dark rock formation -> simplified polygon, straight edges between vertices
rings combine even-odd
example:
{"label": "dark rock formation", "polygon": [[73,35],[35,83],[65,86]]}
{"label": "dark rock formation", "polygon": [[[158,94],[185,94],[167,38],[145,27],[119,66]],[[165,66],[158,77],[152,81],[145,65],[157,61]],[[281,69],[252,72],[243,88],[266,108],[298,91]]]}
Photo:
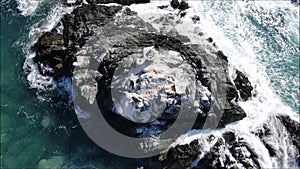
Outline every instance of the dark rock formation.
{"label": "dark rock formation", "polygon": [[170,3],[171,7],[175,9],[177,9],[178,8],[180,4],[179,0],[172,0]]}
{"label": "dark rock formation", "polygon": [[198,156],[201,152],[200,151],[200,146],[198,142],[198,140],[195,140],[190,143],[191,144],[182,145],[178,145],[174,147],[171,148],[166,154],[165,158],[162,163],[162,167],[159,168],[163,168],[163,166],[173,166],[168,168],[175,168],[173,169],[180,168],[189,168],[198,157]]}
{"label": "dark rock formation", "polygon": [[[101,74],[108,75],[113,74],[115,68],[121,60],[129,55],[136,53],[135,51],[141,51],[143,47],[156,46],[162,49],[176,51],[180,53],[184,57],[185,61],[191,65],[196,71],[198,76],[197,79],[201,81],[202,85],[209,87],[211,92],[218,92],[218,86],[210,87],[210,80],[218,81],[219,84],[223,84],[226,90],[224,90],[226,99],[223,101],[220,100],[220,104],[225,105],[224,109],[220,109],[220,111],[210,112],[210,107],[203,107],[202,111],[203,111],[207,114],[199,114],[194,127],[196,129],[202,128],[205,121],[210,119],[212,123],[216,123],[216,127],[224,127],[226,124],[243,119],[246,115],[244,111],[238,106],[229,103],[236,95],[236,91],[233,84],[230,81],[228,74],[226,74],[227,78],[215,79],[210,79],[210,74],[216,74],[218,72],[210,71],[203,65],[211,64],[211,69],[214,65],[217,71],[222,75],[224,70],[216,67],[221,65],[225,70],[228,67],[226,57],[225,55],[220,54],[217,60],[206,62],[208,63],[202,62],[201,56],[206,57],[204,53],[199,53],[196,47],[192,48],[189,46],[185,45],[180,41],[174,38],[168,37],[168,36],[151,33],[143,33],[133,36],[128,34],[125,43],[114,44],[114,53],[111,53],[109,58],[100,63],[99,70]],[[97,82],[99,83],[99,87],[102,91],[98,98],[105,98],[105,100],[101,99],[99,103],[102,107],[104,112],[108,113],[107,119],[116,119],[111,117],[113,113],[109,111],[113,106],[113,102],[107,102],[107,99],[110,98],[109,82],[111,81],[111,76],[105,76]],[[165,120],[170,121],[166,124],[176,120],[176,116],[170,116],[166,117],[162,116],[158,121]],[[122,121],[126,122],[126,126],[136,126],[131,122],[125,119]],[[116,124],[110,124],[121,130],[120,123],[113,122]],[[168,124],[159,130],[167,129]],[[219,121],[214,121],[217,117],[222,119]],[[103,89],[109,89],[106,93]],[[215,99],[217,103],[219,98]],[[118,114],[116,117],[120,118]],[[110,60],[111,57],[114,60]]]}
{"label": "dark rock formation", "polygon": [[300,1],[298,0],[291,0],[291,3],[295,5],[295,6],[299,6],[300,5]]}
{"label": "dark rock formation", "polygon": [[277,118],[279,119],[290,135],[291,140],[294,145],[298,150],[299,153],[300,151],[300,127],[299,123],[293,120],[288,116],[278,115]]}
{"label": "dark rock formation", "polygon": [[144,169],[157,168],[180,169],[192,168],[193,169],[209,169],[232,168],[240,168],[237,166],[242,166],[246,168],[260,168],[260,165],[257,159],[257,156],[251,147],[247,144],[243,138],[239,138],[232,132],[228,132],[223,134],[224,140],[213,135],[208,136],[206,139],[208,143],[213,145],[208,152],[201,152],[201,146],[203,145],[200,143],[206,140],[204,139],[198,141],[197,139],[188,144],[175,146],[157,156],[150,158],[144,160]]}
{"label": "dark rock formation", "polygon": [[[234,134],[235,133],[227,133],[225,139],[226,143],[226,145],[222,139],[218,139],[217,141],[207,154],[204,155],[204,156],[198,163],[194,168],[195,169],[205,169],[209,168],[213,169],[226,168],[237,168],[239,163],[240,164],[246,168],[260,168],[260,166],[257,160],[257,156],[251,147],[245,142],[240,138],[236,140]],[[235,160],[235,161],[231,160],[228,156],[232,155]],[[227,154],[225,151],[228,148],[231,154]],[[251,155],[246,155],[249,154]]]}
{"label": "dark rock formation", "polygon": [[222,136],[227,144],[231,145],[235,142],[237,138],[236,139],[235,133],[231,132],[226,132],[225,134],[224,132]]}
{"label": "dark rock formation", "polygon": [[195,23],[199,22],[200,21],[200,17],[196,15],[192,17],[192,21]]}
{"label": "dark rock formation", "polygon": [[178,9],[183,10],[185,10],[189,8],[189,6],[187,2],[183,0],[182,0],[178,8]]}
{"label": "dark rock formation", "polygon": [[[38,63],[41,72],[46,75],[53,75],[55,76],[61,74],[65,74],[69,75],[70,71],[71,69],[72,71],[72,66],[71,64],[73,60],[74,62],[76,58],[67,55],[67,50],[63,36],[55,32],[48,32],[44,34],[43,34],[33,48],[36,52],[36,56],[33,60]],[[48,71],[46,71],[48,67],[53,68]]]}
{"label": "dark rock formation", "polygon": [[[203,72],[205,75],[205,68],[200,66],[202,65],[201,58],[198,57],[199,53],[188,46],[182,44],[183,43],[176,39],[162,35],[153,34],[149,33],[143,33],[133,37],[127,34],[126,44],[125,42],[124,44],[120,43],[114,46],[114,53],[109,57],[114,59],[112,60],[107,59],[100,63],[99,70],[101,74],[108,75],[112,75],[116,66],[116,62],[121,62],[122,58],[123,58],[136,52],[133,51],[140,51],[142,47],[153,46],[157,46],[162,49],[176,51],[182,54],[186,61],[195,68],[199,75],[199,79],[203,84],[208,86],[207,79],[209,82],[209,79],[203,78]],[[123,118],[118,115],[113,115],[114,113],[110,112],[113,106],[113,102],[107,102],[108,98],[111,98],[110,93],[109,87],[109,83],[111,80],[111,76],[105,76],[98,80],[99,85],[99,89],[102,91],[99,96],[99,98],[105,98],[105,100],[101,99],[99,103],[102,107],[102,112],[107,112],[107,119]],[[218,127],[223,127],[227,124],[241,119],[245,117],[246,115],[240,107],[227,103],[228,105],[224,110],[224,114],[223,111],[217,112],[216,116],[222,116],[221,120],[218,125]],[[199,115],[196,122],[194,128],[202,128],[204,123],[207,118],[207,115]],[[164,115],[157,120],[162,121],[166,120],[170,122],[176,120],[176,116],[172,116],[164,117]],[[125,119],[121,120],[129,127],[130,126],[137,127],[133,123]],[[111,125],[117,128],[122,130],[121,123],[115,123],[115,120]],[[210,114],[209,109],[203,109],[204,112]],[[163,131],[168,125],[158,128]],[[230,87],[234,89],[233,85],[231,86],[225,83],[226,87]],[[219,62],[224,62],[223,58],[221,57]],[[230,79],[222,79],[228,83]],[[104,89],[108,89],[108,91],[104,93]],[[225,61],[225,66],[227,65],[227,61]],[[213,88],[210,90],[218,90]],[[214,118],[215,116],[210,116]],[[133,134],[134,132],[129,133]],[[115,116],[117,117],[110,117]],[[125,133],[125,132],[119,131]]]}
{"label": "dark rock formation", "polygon": [[169,150],[162,152],[160,155],[149,158],[148,158],[141,160],[141,164],[144,168],[145,169],[154,169],[152,168],[160,169],[164,168],[173,169],[178,169],[191,168],[191,167],[196,159],[197,159],[199,154],[201,153],[200,149],[201,145],[199,144],[198,140],[194,140],[189,144],[182,145],[178,145],[169,149]]}
{"label": "dark rock formation", "polygon": [[188,13],[185,12],[180,12],[180,17],[182,18]]}
{"label": "dark rock formation", "polygon": [[114,14],[121,10],[123,8],[119,6],[98,6],[84,5],[78,8],[77,8],[70,14],[66,14],[62,19],[62,23],[64,27],[62,35],[57,33],[55,27],[51,32],[47,32],[40,37],[37,43],[33,46],[33,50],[37,52],[34,61],[39,64],[40,72],[44,75],[48,75],[53,76],[56,78],[67,76],[67,77],[72,76],[73,64],[76,60],[74,55],[85,43],[88,37],[89,37],[93,34],[92,30],[94,26],[102,26],[113,19]]}
{"label": "dark rock formation", "polygon": [[[180,53],[186,62],[190,64],[196,71],[196,78],[200,81],[202,85],[208,88],[213,95],[223,88],[226,93],[226,99],[222,100],[219,96],[215,96],[215,103],[222,106],[216,106],[216,104],[208,104],[201,107],[203,113],[198,115],[196,122],[193,128],[197,129],[202,128],[207,119],[217,126],[205,126],[208,128],[223,127],[227,124],[235,121],[243,119],[246,115],[241,108],[230,103],[230,102],[236,95],[236,90],[234,86],[230,81],[227,69],[228,69],[227,57],[220,51],[216,51],[209,54],[202,49],[204,47],[197,45],[184,45],[183,42],[175,38],[155,33],[149,33],[153,28],[142,21],[134,20],[136,28],[120,28],[118,24],[127,25],[132,24],[119,22],[116,25],[112,24],[114,15],[123,8],[119,6],[83,5],[74,10],[71,14],[67,14],[62,18],[61,22],[64,28],[62,34],[57,33],[55,28],[50,32],[44,34],[33,48],[36,52],[36,56],[34,60],[39,66],[42,74],[52,76],[59,78],[65,76],[72,76],[73,70],[73,63],[76,59],[75,55],[85,44],[89,40],[95,36],[95,41],[104,40],[100,43],[110,45],[103,49],[98,44],[97,51],[107,52],[107,48],[112,48],[106,59],[100,64],[98,71],[105,76],[97,79],[100,93],[98,95],[100,99],[98,101],[103,113],[113,127],[122,133],[134,136],[140,136],[141,133],[135,133],[136,127],[152,126],[149,124],[142,125],[134,123],[117,114],[112,112],[113,103],[110,99],[110,84],[112,76],[116,66],[120,63],[122,59],[131,55],[140,53],[144,47],[155,46],[162,49],[176,51]],[[156,130],[163,131],[169,127],[176,119],[176,110],[173,115],[163,115],[157,120],[166,125],[156,126]],[[123,11],[127,15],[134,15],[136,13],[127,8]],[[217,82],[217,86],[211,84]],[[111,42],[106,40],[111,38]],[[93,56],[93,51],[89,55]],[[210,55],[216,55],[211,58]],[[118,40],[116,44],[115,38]],[[221,74],[222,78],[218,78]],[[219,117],[220,121],[216,121]],[[213,113],[211,109],[215,110]]]}
{"label": "dark rock formation", "polygon": [[268,125],[264,124],[262,128],[263,129],[260,129],[253,133],[256,135],[260,138],[262,142],[268,151],[270,156],[273,157],[277,156],[277,152],[273,147],[273,146],[269,144],[266,138],[267,138],[272,135],[271,129],[266,126]]}
{"label": "dark rock formation", "polygon": [[241,98],[246,101],[247,100],[251,97],[251,93],[253,89],[249,80],[243,73],[238,70],[236,70],[237,77],[234,80],[235,85],[240,94]]}
{"label": "dark rock formation", "polygon": [[[154,46],[158,49],[177,51],[181,56],[196,72],[196,79],[200,81],[202,86],[207,87],[215,99],[213,103],[200,107],[203,113],[198,115],[194,128],[198,129],[202,128],[204,123],[207,119],[213,122],[216,117],[221,117],[220,122],[216,121],[216,127],[223,127],[229,123],[243,119],[246,115],[244,111],[239,107],[229,102],[237,96],[236,87],[231,83],[228,72],[228,61],[223,52],[214,50],[210,54],[200,45],[185,45],[182,41],[177,38],[159,34],[156,31],[152,26],[137,18],[131,19],[136,13],[128,8],[124,10],[129,23],[121,20],[113,24],[115,14],[123,8],[119,6],[83,5],[75,10],[71,14],[67,14],[62,18],[61,22],[64,28],[61,35],[54,29],[40,37],[33,49],[37,52],[34,60],[39,66],[42,74],[52,76],[59,78],[65,76],[72,77],[73,66],[73,62],[76,61],[76,53],[89,42],[88,45],[94,45],[87,55],[96,57],[100,54],[106,54],[104,60],[99,63],[98,70],[103,76],[95,78],[98,84],[98,90],[97,101],[102,113],[110,124],[118,131],[132,137],[141,137],[146,134],[136,131],[136,128],[143,128],[143,133],[147,130],[152,130],[163,131],[169,128],[176,119],[176,116],[171,116],[163,115],[158,120],[162,123],[155,126],[149,123],[145,124],[137,124],[119,115],[112,111],[113,104],[111,98],[110,83],[116,67],[121,64],[123,59],[131,55],[141,55],[144,47]],[[166,166],[169,168],[187,168],[193,165],[199,154],[201,146],[197,140],[187,145],[177,146],[171,149],[158,160],[153,157],[149,163],[154,168],[162,168]],[[233,133],[227,133],[225,137],[225,143],[222,139],[218,140],[213,149],[202,158],[199,163],[195,163],[195,168],[212,167],[215,163],[219,165],[218,159],[224,152],[225,147],[233,147],[232,152],[239,154],[238,147],[246,147],[246,145],[239,143]],[[239,157],[237,154],[236,158],[245,166],[250,166],[248,157]],[[224,99],[220,98],[215,95],[220,88],[225,91]],[[108,3],[112,1],[97,0],[88,2],[91,4],[100,3]],[[136,1],[117,1],[120,3],[128,5]],[[228,159],[226,165],[230,166],[232,162]],[[126,26],[131,24],[135,25],[135,28]],[[187,9],[185,3],[181,9]],[[124,24],[124,28],[119,26]],[[212,112],[211,109],[218,110]],[[246,151],[251,151],[249,147]],[[138,1],[142,3],[147,1]],[[222,106],[216,106],[215,103]],[[178,7],[184,2],[183,0]]]}
{"label": "dark rock formation", "polygon": [[170,3],[171,7],[175,9],[185,10],[189,8],[189,7],[188,3],[183,0],[180,2],[178,1],[180,0],[172,0]]}
{"label": "dark rock formation", "polygon": [[214,42],[212,41],[214,40],[210,37],[206,40],[210,43]]}
{"label": "dark rock formation", "polygon": [[225,108],[224,111],[223,115],[218,125],[219,128],[225,127],[226,124],[240,120],[244,118],[245,116],[246,118],[246,114],[241,107],[235,105],[231,105],[229,108]]}

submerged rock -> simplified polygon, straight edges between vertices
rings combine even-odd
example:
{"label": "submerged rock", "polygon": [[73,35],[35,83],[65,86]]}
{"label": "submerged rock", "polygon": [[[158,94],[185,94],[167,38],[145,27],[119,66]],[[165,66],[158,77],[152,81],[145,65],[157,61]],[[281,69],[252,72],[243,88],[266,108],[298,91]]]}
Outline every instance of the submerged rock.
{"label": "submerged rock", "polygon": [[40,160],[37,166],[38,169],[43,169],[48,168],[57,169],[63,167],[61,166],[65,161],[65,157],[61,156],[53,156],[48,159],[44,159]]}

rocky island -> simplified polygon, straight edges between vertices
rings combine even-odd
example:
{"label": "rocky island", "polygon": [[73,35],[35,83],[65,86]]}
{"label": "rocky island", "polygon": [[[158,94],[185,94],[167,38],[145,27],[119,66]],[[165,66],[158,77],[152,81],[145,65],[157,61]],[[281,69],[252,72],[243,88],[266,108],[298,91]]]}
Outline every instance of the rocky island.
{"label": "rocky island", "polygon": [[[96,102],[106,120],[115,130],[130,137],[143,138],[159,135],[171,127],[180,113],[180,110],[185,103],[192,105],[192,113],[196,114],[195,122],[188,132],[179,132],[167,149],[162,149],[160,154],[152,157],[137,159],[137,168],[172,168],[176,169],[187,168],[201,169],[214,168],[265,168],[261,152],[255,150],[249,138],[255,139],[275,159],[281,156],[280,151],[273,145],[268,144],[271,135],[280,134],[276,129],[267,125],[267,121],[274,121],[284,126],[281,130],[287,133],[288,137],[299,152],[299,123],[288,116],[280,115],[275,115],[267,120],[261,128],[251,128],[252,135],[245,139],[235,130],[227,126],[236,123],[248,123],[247,114],[239,104],[255,98],[255,88],[243,71],[235,70],[233,78],[229,72],[228,57],[219,49],[213,39],[206,36],[203,32],[195,30],[199,43],[194,43],[190,37],[175,29],[168,29],[167,26],[160,30],[154,25],[138,15],[129,5],[149,3],[149,0],[77,0],[75,1],[65,1],[66,5],[75,7],[72,13],[63,16],[58,24],[49,32],[43,33],[32,48],[36,55],[33,60],[38,66],[40,73],[45,76],[50,76],[57,80],[64,78],[72,78],[73,86],[77,87],[80,95],[90,103]],[[189,4],[184,1],[172,0],[168,5],[156,7],[160,10],[168,10],[166,15],[153,22],[163,22],[166,26],[178,22],[180,25],[180,18],[185,18]],[[290,152],[295,159],[288,160],[292,164],[296,162],[299,168],[299,153]],[[192,23],[200,22],[201,18],[196,16],[189,18]],[[179,141],[188,135],[196,135],[187,141]],[[187,122],[183,121],[180,126],[185,126]],[[186,121],[193,120],[186,116]]]}

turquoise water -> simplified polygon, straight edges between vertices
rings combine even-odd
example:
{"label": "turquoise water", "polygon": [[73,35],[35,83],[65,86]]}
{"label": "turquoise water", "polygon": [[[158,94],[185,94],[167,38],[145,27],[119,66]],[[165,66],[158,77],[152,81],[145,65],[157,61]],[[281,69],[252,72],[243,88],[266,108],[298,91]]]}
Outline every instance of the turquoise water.
{"label": "turquoise water", "polygon": [[[217,1],[213,3],[208,1],[204,1],[204,11],[212,15],[213,20],[218,28],[223,31],[227,38],[230,39],[236,49],[239,49],[241,45],[245,45],[241,49],[247,48],[251,51],[253,51],[256,59],[263,65],[270,80],[271,86],[274,90],[281,98],[283,102],[292,107],[294,111],[299,113],[299,72],[300,66],[299,60],[300,56],[299,21],[299,6],[292,5],[290,1],[281,1],[277,0],[273,1],[250,1],[246,3],[245,1],[228,0],[226,1]],[[242,58],[249,57],[245,51],[240,51],[240,57]]]}
{"label": "turquoise water", "polygon": [[299,111],[299,60],[300,56],[299,35],[299,12],[297,8],[289,7],[286,6],[281,8],[261,9],[258,12],[260,13],[259,17],[255,17],[255,14],[251,13],[247,13],[248,22],[251,24],[251,28],[256,36],[261,38],[260,48],[257,49],[258,57],[260,61],[264,64],[272,85],[278,95],[297,112]]}
{"label": "turquoise water", "polygon": [[[27,17],[20,16],[15,8],[16,4],[14,1],[0,3],[3,8],[1,16],[1,168],[36,168],[37,165],[52,168],[59,165],[65,166],[65,168],[110,168],[114,169],[119,168],[133,168],[136,160],[119,157],[111,154],[103,150],[97,146],[87,137],[78,124],[74,111],[66,105],[63,98],[57,96],[58,94],[54,91],[48,95],[49,101],[42,101],[37,97],[36,90],[30,89],[22,68],[25,58],[25,54],[22,50],[28,41],[28,34],[32,25],[46,16],[53,4],[49,3],[44,3],[35,16]],[[38,93],[41,95],[47,95],[44,93]]]}
{"label": "turquoise water", "polygon": [[[37,165],[52,168],[57,165],[61,165],[67,168],[120,168],[124,169],[129,168],[134,168],[136,160],[119,157],[111,154],[103,150],[94,144],[85,134],[80,127],[72,109],[63,101],[68,98],[57,94],[57,91],[38,94],[50,99],[47,101],[41,101],[37,94],[37,90],[30,89],[22,68],[25,59],[24,46],[28,44],[28,36],[31,26],[44,18],[57,1],[43,2],[35,13],[36,14],[26,17],[20,15],[16,8],[16,1],[1,1],[1,103],[1,166],[4,168],[36,168]],[[270,78],[272,86],[283,101],[297,111],[299,107],[299,79],[299,19],[298,10],[287,8],[278,9],[272,8],[273,11],[261,9],[258,16],[254,11],[249,11],[239,15],[240,27],[247,24],[252,38],[257,39],[262,42],[252,44],[256,50],[258,58],[266,68],[267,73]],[[216,24],[225,31],[227,36],[234,41],[238,34],[231,29],[227,29],[226,24],[226,18],[219,16],[216,20]],[[209,4],[213,7],[223,16],[233,11],[232,4],[224,2],[220,9],[216,4]],[[276,26],[271,24],[276,22]]]}

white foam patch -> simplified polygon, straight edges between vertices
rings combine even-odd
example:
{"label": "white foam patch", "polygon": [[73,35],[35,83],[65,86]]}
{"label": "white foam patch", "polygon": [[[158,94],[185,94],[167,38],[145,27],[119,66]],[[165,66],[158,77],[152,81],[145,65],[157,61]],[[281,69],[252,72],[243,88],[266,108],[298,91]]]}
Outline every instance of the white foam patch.
{"label": "white foam patch", "polygon": [[42,1],[43,0],[17,0],[17,5],[18,3],[17,7],[19,11],[20,11],[23,16],[27,16],[31,15],[35,12],[39,5]]}
{"label": "white foam patch", "polygon": [[27,78],[27,79],[30,83],[30,87],[33,88],[37,88],[43,90],[49,90],[54,89],[54,81],[52,77],[48,77],[41,75],[38,69],[38,67],[35,63],[34,64],[32,59],[35,57],[35,53],[31,53],[26,59],[26,62],[24,63],[23,68],[28,73]]}

